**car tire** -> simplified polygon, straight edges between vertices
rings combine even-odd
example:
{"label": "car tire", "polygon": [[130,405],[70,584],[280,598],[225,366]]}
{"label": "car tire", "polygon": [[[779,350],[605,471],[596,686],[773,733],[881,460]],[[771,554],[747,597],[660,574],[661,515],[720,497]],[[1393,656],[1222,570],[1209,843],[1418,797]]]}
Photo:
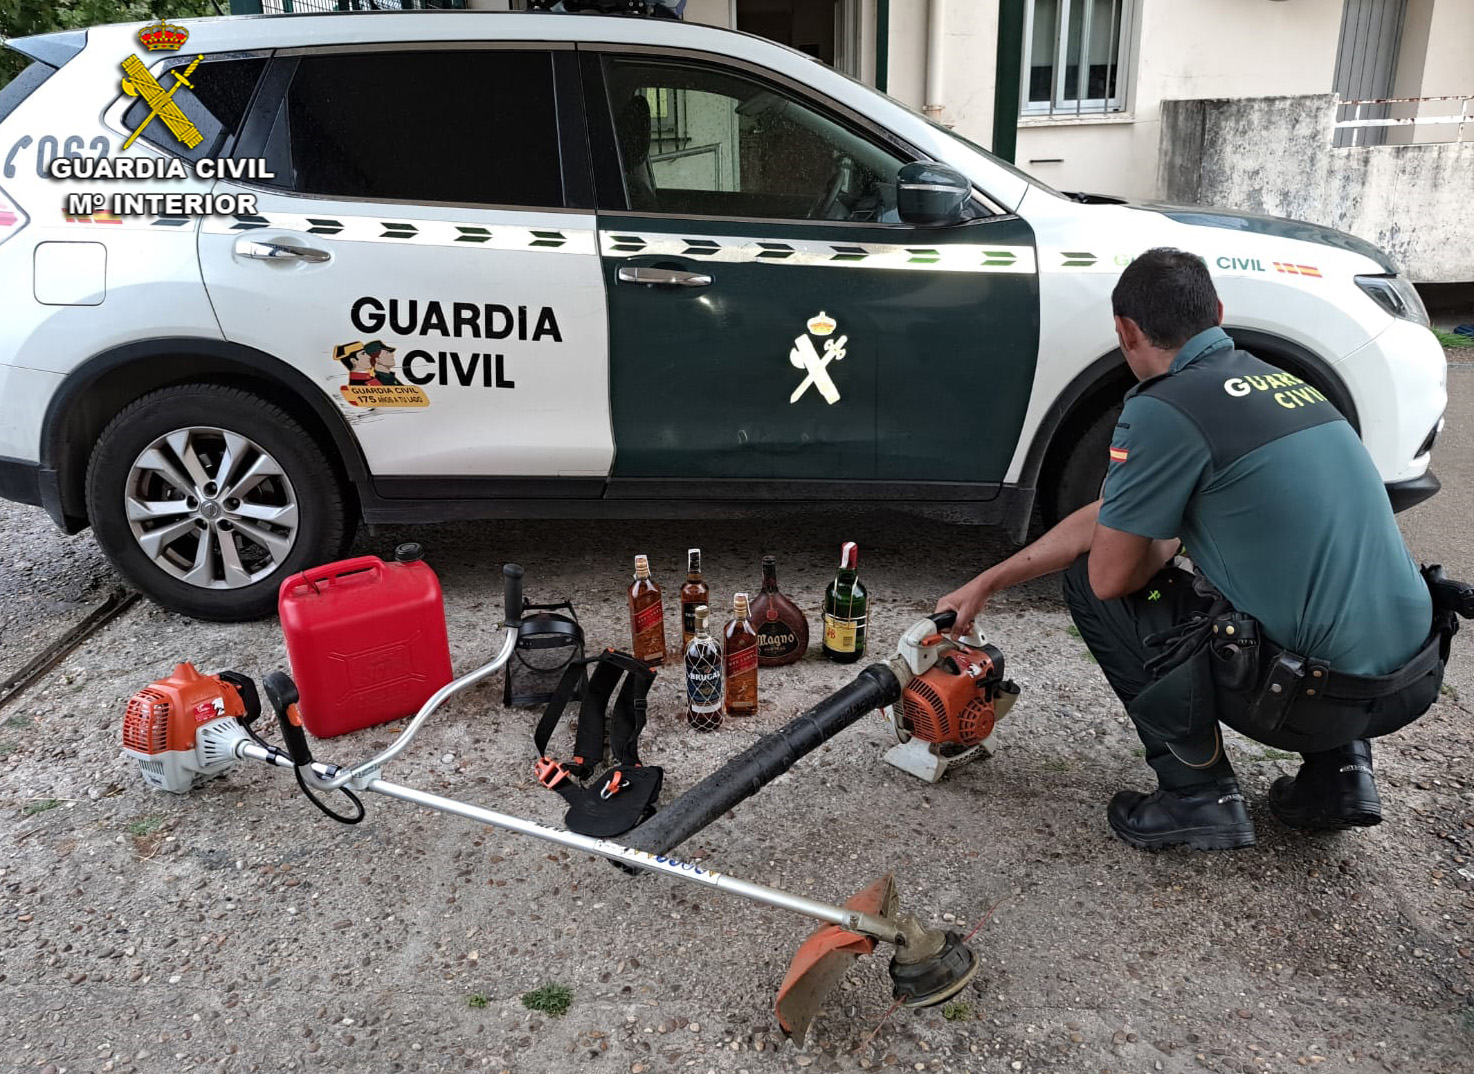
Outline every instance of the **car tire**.
{"label": "car tire", "polygon": [[1051,491],[1046,522],[1051,525],[1100,497],[1106,473],[1110,443],[1121,411],[1120,404],[1108,408],[1088,424],[1064,455]]}
{"label": "car tire", "polygon": [[203,620],[240,621],[274,614],[281,580],[308,567],[343,557],[353,534],[343,484],[322,448],[287,411],[247,391],[210,383],[168,387],[145,395],[121,410],[100,435],[89,462],[86,484],[88,513],[97,541],[117,569],[140,590],[166,608]]}

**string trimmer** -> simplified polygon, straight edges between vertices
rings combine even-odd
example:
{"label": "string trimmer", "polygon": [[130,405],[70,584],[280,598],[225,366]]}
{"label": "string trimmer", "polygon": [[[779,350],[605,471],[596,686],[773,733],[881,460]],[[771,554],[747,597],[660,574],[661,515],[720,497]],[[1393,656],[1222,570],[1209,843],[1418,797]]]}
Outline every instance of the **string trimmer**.
{"label": "string trimmer", "polygon": [[[964,988],[976,973],[977,961],[958,933],[927,927],[902,909],[890,874],[838,906],[721,873],[671,856],[668,849],[791,766],[792,762],[867,712],[901,700],[904,686],[927,668],[914,669],[903,658],[866,668],[855,680],[743,754],[632,833],[631,845],[581,835],[388,781],[381,774],[386,765],[406,750],[431,715],[449,698],[502,669],[513,651],[522,610],[522,568],[510,564],[504,568],[505,636],[495,659],[435,692],[389,748],[352,766],[317,761],[302,726],[296,688],[287,674],[271,673],[262,684],[281,731],[284,748],[264,742],[252,725],[261,712],[250,680],[231,672],[202,676],[189,664],[180,664],[172,677],[149,686],[128,703],[124,727],[124,751],[135,757],[148,785],[181,794],[246,759],[293,770],[304,792],[329,816],[353,824],[364,816],[359,793],[370,792],[606,858],[623,866],[703,885],[825,923],[797,951],[778,994],[777,1011],[781,1027],[800,1044],[825,995],[839,980],[850,961],[884,943],[895,947],[890,966],[894,998],[907,1007],[940,1004]],[[754,764],[758,767],[735,793],[730,785],[703,801],[697,791]],[[332,811],[319,796],[337,791],[348,796],[353,813]]]}

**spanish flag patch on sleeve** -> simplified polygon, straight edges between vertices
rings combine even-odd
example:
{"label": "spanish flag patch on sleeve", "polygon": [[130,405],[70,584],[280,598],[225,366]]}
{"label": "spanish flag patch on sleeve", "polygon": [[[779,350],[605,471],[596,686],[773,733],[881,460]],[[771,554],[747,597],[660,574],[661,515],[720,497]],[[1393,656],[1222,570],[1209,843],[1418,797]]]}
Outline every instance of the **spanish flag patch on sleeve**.
{"label": "spanish flag patch on sleeve", "polygon": [[1127,460],[1129,452],[1126,448],[1111,446],[1109,449],[1109,457],[1112,462],[1123,462]]}

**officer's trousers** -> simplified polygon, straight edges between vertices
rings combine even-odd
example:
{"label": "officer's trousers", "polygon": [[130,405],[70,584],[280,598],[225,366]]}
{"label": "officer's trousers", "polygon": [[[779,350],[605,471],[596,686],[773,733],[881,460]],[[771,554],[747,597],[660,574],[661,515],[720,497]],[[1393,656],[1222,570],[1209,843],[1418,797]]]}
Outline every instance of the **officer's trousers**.
{"label": "officer's trousers", "polygon": [[[1155,720],[1147,727],[1132,709],[1132,702],[1151,685],[1159,692],[1176,681],[1155,680],[1145,666],[1159,652],[1144,640],[1208,610],[1215,599],[1196,592],[1191,574],[1171,566],[1159,572],[1142,590],[1123,598],[1103,600],[1095,596],[1088,578],[1088,556],[1082,556],[1064,573],[1063,592],[1077,628],[1132,719],[1145,748],[1145,757],[1163,787],[1178,788],[1200,784],[1233,774],[1224,750],[1219,747],[1218,719],[1253,738],[1279,748],[1297,750],[1309,760],[1333,753],[1351,742],[1393,732],[1420,716],[1436,699],[1443,668],[1413,688],[1377,701],[1317,706],[1283,736],[1256,732],[1243,722],[1249,694],[1208,698],[1209,713],[1187,691],[1152,706]],[[1187,764],[1170,746],[1195,742],[1195,764]]]}
{"label": "officer's trousers", "polygon": [[[1154,681],[1145,666],[1156,653],[1144,640],[1188,619],[1195,612],[1206,612],[1212,600],[1195,592],[1190,573],[1170,567],[1159,572],[1142,590],[1122,598],[1103,600],[1094,594],[1088,578],[1088,556],[1082,556],[1064,572],[1063,593],[1076,626],[1118,697],[1126,707]],[[1221,749],[1215,762],[1205,768],[1193,768],[1175,758],[1167,742],[1192,732],[1190,698],[1184,693],[1181,699],[1181,723],[1179,727],[1145,727],[1138,721],[1135,726],[1145,748],[1145,758],[1165,788],[1191,786],[1232,774],[1231,766]]]}

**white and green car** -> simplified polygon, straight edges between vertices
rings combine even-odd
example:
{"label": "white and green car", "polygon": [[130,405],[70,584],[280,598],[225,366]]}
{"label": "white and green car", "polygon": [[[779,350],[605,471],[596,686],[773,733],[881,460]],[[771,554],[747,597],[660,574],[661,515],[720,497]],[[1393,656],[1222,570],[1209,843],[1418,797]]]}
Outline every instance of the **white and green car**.
{"label": "white and green car", "polygon": [[[550,14],[434,12],[235,18],[99,28],[8,42],[33,61],[0,98],[0,496],[42,506],[69,532],[89,525],[119,570],[161,603],[199,617],[229,619],[269,613],[283,576],[341,553],[356,524],[485,517],[690,515],[773,501],[870,503],[965,516],[1023,535],[1036,502],[1053,518],[1094,496],[1128,374],[1115,345],[1108,295],[1123,265],[1145,248],[1166,244],[1199,252],[1214,272],[1236,340],[1331,398],[1357,427],[1398,507],[1436,492],[1429,456],[1446,405],[1445,362],[1414,291],[1381,250],[1343,233],[1285,220],[1058,193],[887,98],[791,50],[751,36],[665,20]],[[1285,383],[1284,406],[1308,388]]]}

